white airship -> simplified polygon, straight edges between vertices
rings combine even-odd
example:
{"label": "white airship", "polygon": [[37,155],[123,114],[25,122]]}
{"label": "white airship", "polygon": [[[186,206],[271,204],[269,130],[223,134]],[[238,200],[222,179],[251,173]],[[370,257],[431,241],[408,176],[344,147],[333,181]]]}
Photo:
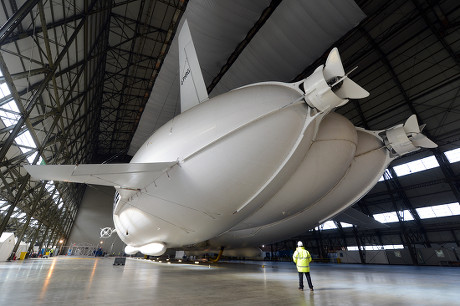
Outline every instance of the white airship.
{"label": "white airship", "polygon": [[331,51],[325,64],[318,67],[311,76],[297,83],[268,82],[248,85],[209,99],[203,79],[187,22],[186,21],[179,35],[181,101],[182,113],[157,130],[143,145],[128,164],[24,166],[33,179],[63,181],[114,186],[116,190],[114,202],[113,218],[116,232],[126,244],[125,253],[132,254],[139,251],[147,255],[159,256],[169,248],[224,248],[238,250],[247,254],[252,247],[285,239],[299,234],[338,215],[366,194],[377,182],[390,162],[397,157],[423,147],[437,147],[434,143],[422,134],[414,115],[404,123],[383,131],[368,131],[354,126],[349,120],[332,111],[352,99],[365,98],[370,94],[347,77],[344,71],[337,48]]}

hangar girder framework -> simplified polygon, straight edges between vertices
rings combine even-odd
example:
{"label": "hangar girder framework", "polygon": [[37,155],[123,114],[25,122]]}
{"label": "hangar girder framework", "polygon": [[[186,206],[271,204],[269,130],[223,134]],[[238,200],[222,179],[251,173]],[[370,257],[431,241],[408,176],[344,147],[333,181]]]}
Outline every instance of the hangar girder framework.
{"label": "hangar girder framework", "polygon": [[0,180],[0,233],[13,230],[18,238],[15,251],[20,241],[31,242],[29,250],[35,245],[49,247],[66,243],[76,217],[85,189],[85,185],[48,182],[33,182],[23,168],[23,164],[71,164],[99,162],[109,158],[127,162],[126,151],[163,60],[168,50],[178,22],[188,1],[101,1],[97,0],[73,1],[32,0],[19,2],[14,0],[1,0],[0,4],[3,12],[0,33],[0,84],[1,88],[0,103],[1,116],[0,125]]}

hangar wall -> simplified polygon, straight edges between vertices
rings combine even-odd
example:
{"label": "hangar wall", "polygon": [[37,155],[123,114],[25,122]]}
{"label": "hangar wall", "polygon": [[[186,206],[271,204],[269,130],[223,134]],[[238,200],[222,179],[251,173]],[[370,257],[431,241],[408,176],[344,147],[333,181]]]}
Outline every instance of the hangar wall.
{"label": "hangar wall", "polygon": [[[419,265],[447,266],[457,262],[458,262],[458,255],[460,251],[460,248],[417,248],[416,252]],[[408,249],[397,249],[393,250],[369,250],[365,251],[365,263],[370,264],[389,264],[396,265],[400,264],[405,265],[412,265],[413,263]],[[358,264],[362,262],[358,251],[348,251],[344,250],[342,251],[337,251],[334,262]]]}
{"label": "hangar wall", "polygon": [[68,241],[68,246],[75,248],[75,246],[98,246],[103,240],[102,250],[108,253],[123,254],[125,245],[120,239],[117,234],[113,234],[112,237],[105,239],[100,239],[100,232],[101,228],[108,227],[114,228],[112,216],[113,204],[113,200],[115,189],[111,187],[88,185],[85,191],[82,202]]}

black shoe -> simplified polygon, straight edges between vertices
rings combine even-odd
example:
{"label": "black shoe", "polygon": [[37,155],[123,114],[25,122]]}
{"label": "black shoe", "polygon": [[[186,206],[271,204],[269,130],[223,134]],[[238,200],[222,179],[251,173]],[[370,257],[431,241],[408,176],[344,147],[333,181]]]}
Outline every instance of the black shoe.
{"label": "black shoe", "polygon": [[303,291],[303,288],[299,287],[298,289],[301,291]]}
{"label": "black shoe", "polygon": [[314,291],[314,289],[312,288],[310,288],[310,291]]}

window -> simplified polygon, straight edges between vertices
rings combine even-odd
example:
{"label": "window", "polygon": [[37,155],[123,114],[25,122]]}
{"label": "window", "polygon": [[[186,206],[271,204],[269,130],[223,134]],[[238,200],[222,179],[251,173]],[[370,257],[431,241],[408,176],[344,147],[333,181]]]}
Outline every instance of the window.
{"label": "window", "polygon": [[[28,154],[27,159],[30,165],[33,163],[38,153],[37,151],[37,147],[30,132],[26,130],[19,135],[14,140],[17,146],[23,154]],[[20,118],[20,112],[16,103],[14,100],[12,100],[0,106],[0,119],[7,128],[16,124],[17,124]],[[0,99],[5,97],[11,95],[11,94],[6,83],[2,83],[0,86]],[[45,187],[49,193],[52,193],[55,187],[53,182],[48,182]],[[59,192],[56,190],[53,196],[54,201],[57,205],[59,204],[60,196]],[[36,164],[45,164],[41,156],[40,156]],[[17,215],[16,218],[22,218],[22,215]],[[4,75],[0,71],[0,76]],[[2,207],[2,212],[4,210]]]}
{"label": "window", "polygon": [[384,172],[384,173],[379,180],[379,182],[384,181],[385,177],[388,179],[391,179],[392,177],[392,176],[389,170],[387,168]]}
{"label": "window", "polygon": [[[403,245],[373,245],[371,246],[364,246],[363,249],[366,250],[380,250],[397,249],[402,249],[404,248]],[[357,251],[360,249],[356,246],[350,246],[346,248],[349,251]]]}
{"label": "window", "polygon": [[[18,109],[16,104],[13,100],[1,106],[0,111],[0,117],[6,127],[8,127],[17,123],[20,117],[19,113],[19,109]],[[2,92],[0,89],[0,98],[4,97],[3,95],[2,97]]]}
{"label": "window", "polygon": [[398,177],[430,169],[437,167],[439,167],[439,165],[435,157],[434,156],[430,156],[425,158],[417,160],[400,165],[393,167],[394,170],[398,176]]}
{"label": "window", "polygon": [[397,212],[389,212],[385,213],[377,214],[373,215],[374,219],[382,223],[386,223],[397,222],[399,221],[397,216],[396,213]]}
{"label": "window", "polygon": [[[327,221],[320,225],[316,227],[315,226],[315,230],[323,230],[336,229],[337,227],[334,221],[330,220],[331,221]],[[342,222],[340,222],[340,224],[342,227],[343,228],[348,228],[353,226],[353,225],[348,223]]]}
{"label": "window", "polygon": [[[2,97],[2,98],[7,96],[11,94],[11,93],[6,83],[2,83],[1,85],[0,83],[0,97]],[[0,76],[3,76],[1,72],[0,71]]]}
{"label": "window", "polygon": [[45,188],[49,191],[47,192],[51,193],[55,186],[54,187],[54,182],[52,181],[48,181],[45,186]]}
{"label": "window", "polygon": [[399,214],[401,218],[401,220],[405,221],[409,221],[414,220],[413,216],[410,212],[409,210],[405,210],[403,211],[399,211]]}
{"label": "window", "polygon": [[417,208],[416,210],[422,220],[423,219],[441,217],[457,215],[460,215],[460,206],[458,202],[454,202],[454,203],[425,207],[421,208]]}
{"label": "window", "polygon": [[403,245],[384,245],[383,248],[386,249],[402,249],[404,248]]}
{"label": "window", "polygon": [[[398,177],[399,177],[426,170],[434,168],[439,167],[439,164],[434,156],[431,156],[424,158],[403,164],[393,167],[394,170]],[[385,170],[384,174],[379,180],[379,182],[384,181],[384,177],[388,178],[392,178],[391,173],[387,170]],[[457,155],[458,160],[460,160],[460,149],[459,152],[450,154],[453,155]],[[447,151],[446,154],[447,157]]]}
{"label": "window", "polygon": [[[14,125],[19,121],[20,115],[19,110],[15,102],[16,101],[10,101],[2,106],[0,109],[0,117],[6,127]],[[15,141],[21,152],[26,153],[32,151],[36,151],[37,148],[29,131],[25,131],[16,137]],[[32,164],[38,152],[34,152],[34,153],[28,156],[27,159],[31,165]],[[40,164],[42,160],[41,156],[38,162]],[[1,95],[2,93],[0,91],[0,98],[2,97]]]}
{"label": "window", "polygon": [[23,212],[19,214],[15,217],[19,219],[20,219],[26,216],[26,213]]}
{"label": "window", "polygon": [[331,229],[336,229],[337,227],[335,223],[333,222],[335,221],[328,221],[324,222],[324,223],[320,225],[320,229],[326,230]]}
{"label": "window", "polygon": [[445,156],[446,156],[450,163],[454,163],[460,161],[460,148],[459,148],[444,152]]}
{"label": "window", "polygon": [[13,211],[12,217],[20,219],[26,216],[26,213],[22,212],[17,206]]}
{"label": "window", "polygon": [[[2,207],[0,207],[0,213],[7,213],[5,212],[9,209],[10,205],[6,205]],[[0,199],[0,206],[4,205],[5,204],[7,203],[5,201],[1,201]]]}

